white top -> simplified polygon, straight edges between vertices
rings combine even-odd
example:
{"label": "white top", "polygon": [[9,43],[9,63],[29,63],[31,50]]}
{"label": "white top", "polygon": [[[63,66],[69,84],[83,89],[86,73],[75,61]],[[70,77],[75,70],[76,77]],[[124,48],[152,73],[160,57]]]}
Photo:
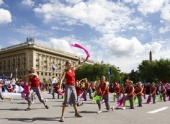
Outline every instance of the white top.
{"label": "white top", "polygon": [[15,79],[12,79],[11,81],[12,85],[15,85],[16,82]]}
{"label": "white top", "polygon": [[56,78],[52,78],[51,81],[52,84],[57,83],[58,80]]}

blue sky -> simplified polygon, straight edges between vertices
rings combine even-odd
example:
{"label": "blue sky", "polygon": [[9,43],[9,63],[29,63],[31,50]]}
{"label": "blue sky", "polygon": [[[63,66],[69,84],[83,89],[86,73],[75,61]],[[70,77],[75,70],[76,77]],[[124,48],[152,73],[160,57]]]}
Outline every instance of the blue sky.
{"label": "blue sky", "polygon": [[85,57],[84,51],[71,47],[69,43],[78,43],[87,48],[91,55],[90,59],[94,60],[98,62],[104,61],[104,63],[112,64],[120,68],[122,72],[129,72],[134,68],[136,71],[138,65],[144,60],[149,60],[149,51],[152,51],[154,60],[162,58],[169,59],[170,48],[170,0],[0,0],[0,48],[2,48],[20,43],[25,42],[27,37],[32,37],[36,39],[36,42],[73,53],[80,56]]}

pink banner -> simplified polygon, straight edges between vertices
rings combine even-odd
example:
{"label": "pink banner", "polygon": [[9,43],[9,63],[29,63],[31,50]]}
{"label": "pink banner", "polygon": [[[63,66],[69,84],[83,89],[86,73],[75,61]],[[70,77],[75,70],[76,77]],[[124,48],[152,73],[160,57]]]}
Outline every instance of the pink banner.
{"label": "pink banner", "polygon": [[89,53],[85,48],[78,44],[70,44],[71,46],[79,48],[84,50],[87,56],[90,57],[90,54]]}

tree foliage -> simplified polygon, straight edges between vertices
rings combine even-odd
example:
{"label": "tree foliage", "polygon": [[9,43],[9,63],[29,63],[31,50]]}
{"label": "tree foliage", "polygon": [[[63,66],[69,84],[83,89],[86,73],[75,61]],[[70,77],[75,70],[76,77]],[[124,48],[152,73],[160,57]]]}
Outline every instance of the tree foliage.
{"label": "tree foliage", "polygon": [[150,81],[148,82],[157,81],[161,81],[159,80],[163,81],[161,80],[168,82],[166,81],[170,81],[170,60],[166,59],[162,59],[153,61],[146,60],[142,61],[142,62],[138,67],[140,74],[139,72],[139,77],[143,80]]}
{"label": "tree foliage", "polygon": [[[88,78],[88,80],[93,81],[99,80],[101,76],[106,76],[107,79],[111,82],[120,82],[127,76],[122,75],[124,74],[119,74],[118,70],[115,66],[107,64],[92,64],[94,65],[88,64],[84,64],[86,65],[83,65],[80,69],[76,70],[76,79],[81,80],[79,79]],[[112,73],[109,77],[108,73],[109,69],[111,67]]]}

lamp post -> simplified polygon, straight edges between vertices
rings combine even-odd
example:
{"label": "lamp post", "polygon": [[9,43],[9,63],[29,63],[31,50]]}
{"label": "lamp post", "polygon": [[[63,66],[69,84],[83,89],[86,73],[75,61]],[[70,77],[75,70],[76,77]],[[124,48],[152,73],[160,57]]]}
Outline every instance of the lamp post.
{"label": "lamp post", "polygon": [[121,70],[120,71],[119,67],[117,67],[117,71],[119,74],[119,80],[121,84],[121,78],[120,74]]}

